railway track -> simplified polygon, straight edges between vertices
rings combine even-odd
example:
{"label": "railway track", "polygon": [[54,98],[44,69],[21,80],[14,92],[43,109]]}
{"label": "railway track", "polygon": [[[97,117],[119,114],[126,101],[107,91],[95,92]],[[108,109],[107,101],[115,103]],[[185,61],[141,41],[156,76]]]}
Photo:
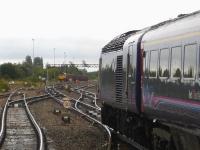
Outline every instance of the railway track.
{"label": "railway track", "polygon": [[[118,139],[116,140],[120,142],[116,145],[114,149],[120,149],[121,146],[123,150],[124,149],[130,149],[126,147],[131,147],[131,149],[140,150],[147,150],[147,149],[133,140],[126,137],[127,136],[122,135],[118,132],[115,131],[111,128],[108,129],[112,132],[112,136],[114,139],[114,137]],[[87,90],[90,88],[94,86],[85,86],[85,87],[77,89],[74,89],[79,93],[83,95],[91,100],[92,100],[91,104],[93,103],[97,109],[98,108],[101,112],[101,108],[97,105],[97,98],[96,93],[94,93],[90,91]],[[125,146],[127,144],[130,146]],[[122,141],[119,141],[120,140]]]}
{"label": "railway track", "polygon": [[[90,117],[99,120],[97,121],[101,121],[100,117],[96,117],[97,115],[101,113],[101,109],[97,104],[97,98],[96,93],[86,90],[87,89],[92,87],[85,85],[87,86],[82,86],[73,88],[73,92],[75,92],[81,96],[77,99],[74,99],[74,102],[72,102],[76,109],[86,114]],[[134,150],[149,150],[132,139],[130,139],[123,135],[118,132],[114,131],[113,129],[108,127],[108,128],[110,131],[111,132],[113,141],[118,141],[113,143],[112,144],[112,149],[130,149],[130,148]],[[62,96],[59,98],[62,99],[62,97],[69,97],[56,89],[54,89],[55,93]],[[73,99],[72,97],[71,99]]]}
{"label": "railway track", "polygon": [[[88,92],[84,92],[81,90],[74,89],[74,93],[75,91],[78,95],[79,93],[79,98],[76,99],[68,96],[61,92],[55,89],[54,88],[54,93],[56,93],[61,96],[60,99],[64,98],[62,97],[66,97],[70,98],[72,105],[73,106],[74,106],[76,110],[82,111],[83,113],[88,115],[94,118],[99,121],[101,121],[101,109],[96,103],[96,94],[94,93],[89,93],[88,95]],[[88,96],[92,94],[94,95],[92,96]]]}
{"label": "railway track", "polygon": [[86,90],[87,89],[93,87],[94,87],[94,85],[90,85],[92,86],[88,86],[83,88],[76,89],[78,88],[74,88],[74,90],[80,94],[82,94],[83,100],[87,99],[90,100],[90,104],[95,106],[97,109],[101,111],[101,106],[100,108],[97,104],[97,97],[96,93]]}
{"label": "railway track", "polygon": [[13,92],[12,92],[8,98],[4,107],[1,119],[0,143],[2,149],[11,149],[20,150],[24,149],[29,150],[35,149],[40,150],[45,150],[44,136],[43,135],[42,131],[32,115],[30,111],[28,106],[27,99],[31,101],[35,100],[34,99],[38,100],[39,97],[42,99],[46,96],[33,97],[31,98],[26,98],[24,93],[22,93],[22,99],[17,100],[16,101],[14,97],[17,91]]}
{"label": "railway track", "polygon": [[0,93],[0,98],[8,97],[10,94],[8,91],[7,93],[1,94]]}
{"label": "railway track", "polygon": [[[108,127],[108,126],[105,125],[101,123],[100,118],[97,118],[93,116],[89,113],[88,108],[98,111],[100,111],[99,109],[93,106],[83,102],[81,102],[81,100],[83,97],[83,96],[81,93],[80,96],[78,99],[70,98],[71,104],[70,109],[76,112],[90,121],[95,124],[102,129],[103,129],[107,136],[107,143],[103,145],[105,146],[103,147],[107,147],[106,149],[110,150],[111,146],[111,133]],[[66,97],[67,96],[59,91],[58,91],[53,88],[49,89],[47,89],[47,93],[53,97],[58,103],[63,104],[63,102],[64,104],[63,97]],[[83,107],[84,105],[84,109],[82,109]],[[86,108],[88,109],[85,109]]]}
{"label": "railway track", "polygon": [[[101,107],[97,104],[97,99],[98,99],[96,94],[95,92],[91,92],[91,91],[85,89],[91,89],[95,87],[95,85],[93,84],[89,84],[87,85],[76,86],[74,85],[71,89],[73,90],[71,91],[80,95],[82,94],[82,99],[81,97],[80,101],[84,101],[86,103],[90,104],[90,105],[95,107],[99,110],[101,111]],[[58,84],[57,85],[52,87],[55,89],[59,89],[59,90],[63,89],[64,85]],[[64,93],[60,93],[61,95]],[[62,95],[65,96],[67,95]]]}

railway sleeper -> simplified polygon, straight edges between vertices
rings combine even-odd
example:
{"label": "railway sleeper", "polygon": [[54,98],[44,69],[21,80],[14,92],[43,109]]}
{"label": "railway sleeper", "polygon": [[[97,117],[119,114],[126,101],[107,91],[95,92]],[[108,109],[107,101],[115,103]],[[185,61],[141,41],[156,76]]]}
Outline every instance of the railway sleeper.
{"label": "railway sleeper", "polygon": [[65,123],[70,124],[70,117],[68,116],[62,116],[62,119]]}

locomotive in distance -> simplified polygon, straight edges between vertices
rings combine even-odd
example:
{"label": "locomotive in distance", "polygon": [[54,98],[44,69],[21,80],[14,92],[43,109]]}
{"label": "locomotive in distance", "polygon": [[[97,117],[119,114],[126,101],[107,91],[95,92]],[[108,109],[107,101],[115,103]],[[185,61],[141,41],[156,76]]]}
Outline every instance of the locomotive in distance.
{"label": "locomotive in distance", "polygon": [[118,36],[102,48],[99,64],[99,97],[102,101],[102,122],[122,134],[127,136],[146,148],[154,150],[200,150],[200,10],[191,14],[179,15],[177,18],[165,21],[138,31],[136,30],[128,32]]}
{"label": "locomotive in distance", "polygon": [[88,77],[84,75],[80,75],[70,74],[61,74],[59,75],[58,76],[58,80],[61,81],[88,81]]}

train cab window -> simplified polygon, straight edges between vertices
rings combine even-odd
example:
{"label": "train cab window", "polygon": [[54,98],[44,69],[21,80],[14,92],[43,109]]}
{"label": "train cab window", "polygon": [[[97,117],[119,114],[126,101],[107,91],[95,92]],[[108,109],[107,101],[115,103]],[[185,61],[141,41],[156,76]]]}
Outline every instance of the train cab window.
{"label": "train cab window", "polygon": [[149,76],[152,77],[156,77],[157,75],[157,65],[158,55],[158,51],[156,50],[154,50],[150,52],[150,63]]}
{"label": "train cab window", "polygon": [[169,77],[169,66],[168,68],[169,60],[169,49],[161,49],[160,52],[160,57],[159,72],[159,76],[162,77]]}
{"label": "train cab window", "polygon": [[181,77],[181,56],[182,58],[181,53],[181,47],[174,47],[173,49],[172,47],[171,56],[171,73],[172,77]]}
{"label": "train cab window", "polygon": [[136,51],[134,50],[132,44],[130,47],[129,45],[129,50],[128,59],[130,60],[126,60],[130,62],[128,62],[129,64],[129,68],[128,69],[129,75],[128,76],[133,78],[133,80],[135,80],[136,66]]}
{"label": "train cab window", "polygon": [[194,45],[186,45],[184,48],[184,63],[183,74],[184,78],[194,78],[195,76],[195,72],[197,57],[197,48],[196,44],[192,44]]}

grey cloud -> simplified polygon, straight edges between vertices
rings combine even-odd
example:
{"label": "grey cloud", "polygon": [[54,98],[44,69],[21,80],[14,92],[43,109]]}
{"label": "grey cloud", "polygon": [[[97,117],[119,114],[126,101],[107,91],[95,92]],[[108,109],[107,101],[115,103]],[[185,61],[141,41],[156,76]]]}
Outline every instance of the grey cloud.
{"label": "grey cloud", "polygon": [[[55,48],[56,62],[61,63],[64,59],[64,52],[66,52],[67,58],[67,60],[71,60],[73,59],[77,61],[85,60],[88,62],[98,62],[98,57],[99,59],[101,49],[107,42],[108,41],[91,39],[81,38],[44,38],[35,38],[35,56],[43,57],[45,59],[43,60],[48,60],[49,64],[53,62],[53,48]],[[7,39],[0,39],[0,56],[1,62],[4,60],[19,60],[23,61],[26,55],[31,55],[32,57],[32,40],[31,38],[23,39],[18,39],[11,38]]]}

